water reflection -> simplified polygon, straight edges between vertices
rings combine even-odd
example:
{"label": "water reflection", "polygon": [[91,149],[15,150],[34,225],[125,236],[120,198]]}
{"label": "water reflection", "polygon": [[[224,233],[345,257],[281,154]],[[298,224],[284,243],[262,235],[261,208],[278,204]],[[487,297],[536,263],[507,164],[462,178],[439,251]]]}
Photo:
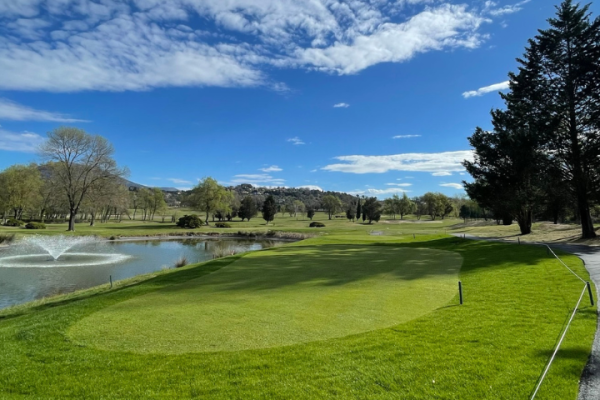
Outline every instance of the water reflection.
{"label": "water reflection", "polygon": [[[111,275],[114,281],[173,267],[179,259],[184,258],[190,263],[206,261],[216,257],[272,247],[279,243],[267,240],[227,239],[184,239],[162,241],[158,240],[88,243],[73,249],[73,253],[104,253],[121,254],[130,256],[114,263],[99,265],[56,267],[20,267],[17,262],[5,267],[0,267],[0,308],[22,303],[49,296],[107,283]],[[12,257],[22,255],[18,246],[0,250],[0,257]],[[36,255],[36,252],[31,252],[26,255]]]}

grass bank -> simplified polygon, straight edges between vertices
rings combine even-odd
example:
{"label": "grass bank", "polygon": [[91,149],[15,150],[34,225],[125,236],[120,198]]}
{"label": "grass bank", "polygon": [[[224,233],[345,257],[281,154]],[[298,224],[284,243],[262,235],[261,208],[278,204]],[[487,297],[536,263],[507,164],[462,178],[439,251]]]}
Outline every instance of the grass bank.
{"label": "grass bank", "polygon": [[[282,257],[282,248],[261,251],[245,257],[231,257],[160,274],[152,279],[110,291],[94,292],[2,313],[0,324],[0,397],[8,399],[39,398],[47,399],[82,398],[203,398],[220,399],[243,398],[330,398],[503,399],[526,398],[531,392],[580,293],[580,282],[538,247],[468,241],[435,235],[413,237],[410,233],[378,236],[346,231],[325,235],[285,247],[289,259],[313,268],[308,280],[296,278],[282,286],[281,275],[267,273],[273,268],[290,264],[274,261]],[[146,301],[153,296],[198,297],[216,295],[221,303],[228,303],[223,315],[232,318],[236,303],[243,306],[250,289],[278,295],[282,288],[294,295],[305,289],[308,295],[327,288],[335,277],[316,272],[334,266],[326,257],[310,257],[310,252],[329,249],[333,246],[347,246],[357,253],[382,254],[380,270],[365,262],[363,269],[344,262],[338,271],[344,277],[343,265],[347,264],[354,281],[363,283],[376,276],[410,285],[410,263],[395,270],[388,269],[399,256],[388,256],[421,249],[428,251],[452,251],[464,259],[459,275],[465,289],[465,305],[459,306],[456,294],[409,320],[394,320],[394,314],[403,315],[403,298],[394,299],[400,304],[383,311],[390,325],[345,336],[273,347],[242,350],[166,354],[160,351],[101,349],[94,337],[74,338],[72,330],[90,318],[127,315],[134,321],[140,312],[156,306],[161,324],[144,328],[149,336],[169,335],[169,340],[188,342],[194,331],[152,332],[169,323],[169,313],[161,315],[160,302]],[[584,304],[578,313],[538,398],[543,399],[576,399],[579,376],[588,357],[596,326],[596,308]],[[174,310],[188,308],[190,314],[202,315],[204,302],[183,301],[169,305]],[[582,277],[588,275],[577,257],[565,256],[564,260]],[[227,271],[239,262],[255,269],[250,276]],[[219,288],[218,274],[229,273],[237,284]],[[336,304],[353,297],[347,293],[337,293]],[[431,279],[444,274],[442,270],[431,269]],[[123,335],[113,340],[130,341],[132,336]],[[360,309],[349,304],[345,310]]]}

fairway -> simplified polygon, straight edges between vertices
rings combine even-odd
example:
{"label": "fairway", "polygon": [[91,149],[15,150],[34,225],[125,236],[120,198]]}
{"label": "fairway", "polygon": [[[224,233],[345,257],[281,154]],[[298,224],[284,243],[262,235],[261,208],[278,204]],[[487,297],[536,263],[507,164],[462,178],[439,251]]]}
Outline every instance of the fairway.
{"label": "fairway", "polygon": [[275,347],[340,337],[393,326],[419,317],[447,304],[455,295],[462,258],[458,253],[433,249],[364,245],[331,245],[297,246],[272,249],[249,254],[226,267],[206,276],[175,285],[107,307],[77,322],[69,331],[69,335],[76,343],[105,350],[171,354],[198,352],[233,351]]}

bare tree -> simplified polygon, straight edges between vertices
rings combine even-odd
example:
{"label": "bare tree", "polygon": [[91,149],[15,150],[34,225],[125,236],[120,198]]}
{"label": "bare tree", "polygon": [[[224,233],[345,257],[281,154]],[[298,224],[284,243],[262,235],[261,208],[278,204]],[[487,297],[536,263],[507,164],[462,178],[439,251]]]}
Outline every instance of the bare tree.
{"label": "bare tree", "polygon": [[81,205],[91,187],[104,180],[108,180],[125,175],[125,170],[118,168],[116,162],[113,158],[114,148],[105,138],[97,135],[91,135],[80,129],[69,127],[60,127],[48,133],[48,139],[40,148],[40,152],[43,158],[53,162],[52,172],[68,201],[69,211],[69,224],[68,231],[75,231],[75,220]]}

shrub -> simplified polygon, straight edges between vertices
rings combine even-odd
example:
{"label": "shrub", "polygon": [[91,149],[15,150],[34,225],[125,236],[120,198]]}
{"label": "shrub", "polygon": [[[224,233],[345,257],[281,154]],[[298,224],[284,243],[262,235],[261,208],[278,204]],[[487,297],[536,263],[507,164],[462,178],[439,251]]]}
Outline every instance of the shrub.
{"label": "shrub", "polygon": [[184,255],[177,260],[173,266],[175,269],[184,267],[184,266],[188,265],[188,261],[186,257]]}
{"label": "shrub", "polygon": [[199,217],[198,215],[186,215],[178,219],[177,225],[178,227],[185,228],[189,228],[193,229],[198,228],[202,226],[203,222]]}
{"label": "shrub", "polygon": [[325,227],[325,224],[324,224],[320,222],[315,221],[311,222],[309,226],[311,227],[322,228],[320,227]]}
{"label": "shrub", "polygon": [[24,223],[25,222],[12,218],[10,218],[5,222],[5,226],[18,227],[23,225]]}
{"label": "shrub", "polygon": [[13,234],[0,234],[0,244],[5,243],[10,243],[15,239],[15,235]]}
{"label": "shrub", "polygon": [[221,222],[217,222],[214,224],[216,228],[231,228],[231,225],[229,223]]}
{"label": "shrub", "polygon": [[27,229],[46,229],[46,225],[44,223],[38,222],[30,222],[25,225],[26,230]]}

